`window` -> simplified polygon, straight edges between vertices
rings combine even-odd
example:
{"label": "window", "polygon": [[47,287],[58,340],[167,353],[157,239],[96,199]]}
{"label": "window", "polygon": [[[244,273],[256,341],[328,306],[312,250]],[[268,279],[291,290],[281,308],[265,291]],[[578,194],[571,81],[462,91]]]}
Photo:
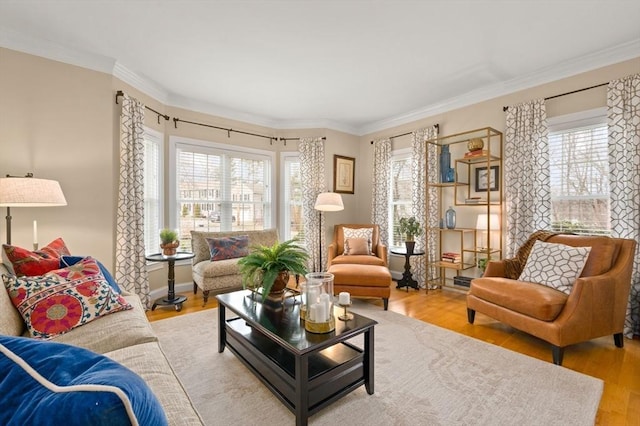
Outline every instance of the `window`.
{"label": "window", "polygon": [[403,217],[410,217],[412,214],[412,197],[411,188],[412,184],[411,171],[411,149],[393,150],[391,164],[391,186],[389,217],[389,245],[392,247],[402,246],[402,237],[399,231],[399,219]]}
{"label": "window", "polygon": [[549,120],[550,126],[549,143],[552,214],[552,230],[565,231],[581,234],[610,234],[608,135],[605,112],[599,109],[569,116],[557,117]]}
{"label": "window", "polygon": [[212,231],[262,230],[272,227],[272,175],[273,153],[266,151],[181,138],[171,138],[171,172],[172,196],[170,213],[172,223],[179,229],[181,250],[191,250],[191,230]]}
{"label": "window", "polygon": [[163,209],[163,135],[151,129],[145,128],[144,136],[144,234],[145,254],[150,254],[158,252],[160,244],[159,231],[163,226],[163,219],[162,215]]}
{"label": "window", "polygon": [[280,228],[284,239],[303,238],[302,196],[301,171],[299,153],[282,153],[281,160],[282,167],[281,174],[281,192],[282,196],[281,203],[281,217],[282,222]]}

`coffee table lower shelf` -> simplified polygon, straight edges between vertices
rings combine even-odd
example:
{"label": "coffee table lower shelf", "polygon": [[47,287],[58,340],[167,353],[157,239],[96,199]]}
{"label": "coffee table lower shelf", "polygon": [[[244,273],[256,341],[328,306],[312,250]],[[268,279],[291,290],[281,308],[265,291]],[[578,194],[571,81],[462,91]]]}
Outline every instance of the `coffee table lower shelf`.
{"label": "coffee table lower shelf", "polygon": [[363,351],[347,342],[341,342],[320,351],[307,354],[308,373],[306,381],[297,381],[296,376],[296,356],[265,336],[260,332],[248,326],[245,320],[238,318],[226,319],[226,346],[274,393],[289,410],[296,414],[296,401],[300,399],[300,394],[308,394],[308,415],[311,415],[359,387],[365,384],[365,361]]}

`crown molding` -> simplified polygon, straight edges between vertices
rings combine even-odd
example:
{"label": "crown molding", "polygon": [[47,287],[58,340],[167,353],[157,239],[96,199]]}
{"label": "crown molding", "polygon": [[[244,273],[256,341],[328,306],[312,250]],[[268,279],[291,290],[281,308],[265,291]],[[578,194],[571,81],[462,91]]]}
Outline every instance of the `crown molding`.
{"label": "crown molding", "polygon": [[113,76],[119,79],[158,101],[159,102],[167,105],[170,96],[168,91],[163,87],[152,80],[137,73],[129,69],[122,64],[116,61],[113,71]]}
{"label": "crown molding", "polygon": [[112,75],[113,71],[115,60],[104,56],[69,48],[57,43],[27,34],[0,27],[0,46],[13,50],[22,52],[64,63],[73,65]]}
{"label": "crown molding", "polygon": [[498,83],[468,92],[460,96],[450,98],[439,103],[430,105],[410,112],[386,119],[369,123],[360,127],[358,135],[361,136],[406,124],[456,109],[510,94],[572,76],[606,66],[640,57],[640,38],[617,46],[567,61],[560,64],[540,69],[535,72],[504,82]]}

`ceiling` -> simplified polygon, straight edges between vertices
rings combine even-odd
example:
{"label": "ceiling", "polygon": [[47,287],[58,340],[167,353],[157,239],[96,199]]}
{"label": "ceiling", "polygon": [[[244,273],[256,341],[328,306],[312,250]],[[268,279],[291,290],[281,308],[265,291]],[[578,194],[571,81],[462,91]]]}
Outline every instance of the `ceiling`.
{"label": "ceiling", "polygon": [[113,74],[166,104],[276,128],[325,127],[360,135],[631,58],[640,56],[640,0],[429,0],[417,1],[291,0],[287,1],[125,0],[0,0],[0,46],[35,54]]}

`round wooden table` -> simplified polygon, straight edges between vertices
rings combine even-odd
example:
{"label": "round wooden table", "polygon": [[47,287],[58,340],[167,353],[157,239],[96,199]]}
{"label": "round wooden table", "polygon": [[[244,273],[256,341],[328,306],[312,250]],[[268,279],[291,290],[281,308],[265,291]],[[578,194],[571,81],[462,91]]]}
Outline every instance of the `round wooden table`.
{"label": "round wooden table", "polygon": [[161,253],[158,253],[145,256],[146,260],[156,262],[168,262],[168,292],[167,297],[157,299],[152,306],[152,312],[158,306],[175,306],[176,311],[181,311],[183,302],[187,300],[187,296],[175,296],[175,274],[174,269],[176,261],[191,259],[195,257],[195,253],[185,252],[179,252],[172,256],[166,256]]}
{"label": "round wooden table", "polygon": [[403,255],[405,258],[404,272],[401,280],[398,281],[397,288],[407,287],[407,292],[409,287],[419,290],[419,286],[418,282],[412,277],[410,261],[411,256],[421,256],[426,253],[423,251],[416,250],[411,253],[407,252],[406,248],[395,248],[390,250],[394,254]]}

